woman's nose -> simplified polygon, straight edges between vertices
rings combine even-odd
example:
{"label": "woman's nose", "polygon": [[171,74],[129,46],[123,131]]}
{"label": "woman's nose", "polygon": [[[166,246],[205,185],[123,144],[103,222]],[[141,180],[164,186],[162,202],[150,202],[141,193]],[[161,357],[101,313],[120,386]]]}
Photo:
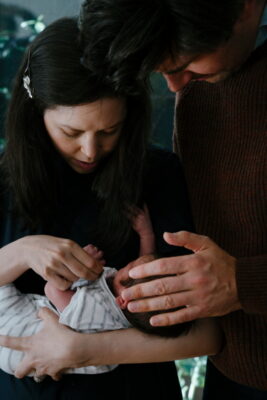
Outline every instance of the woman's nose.
{"label": "woman's nose", "polygon": [[167,83],[169,90],[173,92],[177,92],[184,88],[193,78],[193,74],[189,71],[184,71],[182,72],[178,72],[174,74],[163,74],[164,77]]}
{"label": "woman's nose", "polygon": [[81,145],[81,152],[86,156],[88,161],[93,161],[97,158],[98,146],[97,139],[93,136],[87,136],[83,138]]}

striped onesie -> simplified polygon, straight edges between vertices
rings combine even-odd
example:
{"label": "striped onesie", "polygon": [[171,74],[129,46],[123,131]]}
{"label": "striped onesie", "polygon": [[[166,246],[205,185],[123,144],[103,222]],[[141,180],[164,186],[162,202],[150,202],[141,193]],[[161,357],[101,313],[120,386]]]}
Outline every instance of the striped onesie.
{"label": "striped onesie", "polygon": [[[22,294],[12,283],[0,287],[0,334],[14,336],[29,336],[39,331],[42,327],[42,320],[36,316],[41,307],[47,307],[59,315],[59,322],[79,332],[86,333],[108,330],[124,329],[131,326],[121,310],[115,302],[115,298],[107,284],[107,279],[114,276],[118,270],[104,266],[104,270],[100,278],[95,281],[86,281],[81,279],[73,284],[72,289],[76,289],[76,291],[67,307],[61,312],[57,311],[52,305],[46,296],[34,294]],[[2,347],[0,347],[0,369],[10,374],[14,374],[16,368],[23,358],[23,353],[18,351]],[[66,373],[77,374],[95,374],[108,372],[114,369],[117,365],[106,365],[102,366],[90,366],[66,370]]]}

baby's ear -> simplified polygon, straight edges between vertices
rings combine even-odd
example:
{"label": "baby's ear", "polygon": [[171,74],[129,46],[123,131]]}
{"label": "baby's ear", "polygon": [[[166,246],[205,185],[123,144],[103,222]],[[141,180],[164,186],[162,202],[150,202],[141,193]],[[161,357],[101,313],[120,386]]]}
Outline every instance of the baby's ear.
{"label": "baby's ear", "polygon": [[122,309],[126,309],[128,304],[128,301],[123,299],[121,296],[117,296],[119,297],[115,297],[117,298],[115,299],[118,306]]}

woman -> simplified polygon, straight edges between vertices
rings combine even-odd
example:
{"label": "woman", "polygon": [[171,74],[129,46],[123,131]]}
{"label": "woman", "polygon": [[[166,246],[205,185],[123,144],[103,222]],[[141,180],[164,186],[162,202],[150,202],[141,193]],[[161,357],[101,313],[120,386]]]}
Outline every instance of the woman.
{"label": "woman", "polygon": [[[79,43],[76,19],[62,19],[50,25],[33,41],[26,54],[16,78],[15,85],[7,116],[6,131],[7,145],[1,161],[1,216],[0,285],[13,282],[21,292],[42,294],[46,280],[61,290],[66,290],[77,278],[96,279],[103,267],[81,248],[91,242],[103,251],[107,265],[119,269],[138,257],[139,245],[138,237],[131,227],[129,213],[146,202],[149,208],[156,237],[157,252],[166,256],[182,254],[183,250],[168,246],[163,239],[163,232],[192,228],[188,204],[180,165],[173,155],[158,151],[146,152],[149,122],[149,101],[145,91],[140,85],[133,94],[118,93],[99,81],[82,66],[82,49]],[[37,398],[62,399],[103,399],[114,391],[117,398],[130,399],[151,397],[155,399],[180,399],[180,392],[174,363],[122,365],[111,372],[97,375],[66,375],[57,383],[49,378],[38,384],[28,377],[21,380],[0,371],[0,398],[4,400]],[[51,341],[54,333],[50,331],[46,338]],[[53,354],[60,354],[59,343]],[[182,183],[172,188],[173,181]]]}

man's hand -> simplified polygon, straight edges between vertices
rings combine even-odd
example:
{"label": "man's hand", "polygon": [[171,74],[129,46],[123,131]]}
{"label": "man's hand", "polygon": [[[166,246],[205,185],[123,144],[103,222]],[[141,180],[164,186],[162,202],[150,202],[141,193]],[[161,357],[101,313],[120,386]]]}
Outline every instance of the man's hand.
{"label": "man's hand", "polygon": [[123,271],[120,271],[120,275],[121,281],[127,281],[129,278],[129,271],[137,266],[147,263],[156,259],[156,255],[152,254],[148,254],[150,255],[144,255],[132,261],[123,268]]}
{"label": "man's hand", "polygon": [[33,336],[25,337],[16,337],[0,336],[0,345],[24,352],[25,356],[15,372],[16,378],[21,378],[32,373],[39,378],[47,375],[51,376],[55,380],[59,380],[62,372],[68,368],[78,366],[79,361],[83,361],[82,357],[82,352],[76,342],[76,333],[69,328],[59,323],[57,315],[52,311],[46,308],[42,308],[39,313],[39,316],[44,322],[42,330]]}
{"label": "man's hand", "polygon": [[158,259],[131,269],[129,276],[133,278],[142,278],[153,275],[160,275],[173,274],[174,276],[159,279],[127,288],[122,293],[122,298],[129,303],[127,308],[132,312],[136,312],[156,310],[166,310],[177,307],[185,307],[177,311],[153,316],[150,321],[152,325],[157,326],[171,325],[200,318],[224,315],[241,308],[237,293],[235,274],[235,259],[223,250],[207,237],[184,231],[172,234],[166,232],[163,237],[167,243],[177,246],[181,246],[193,251],[195,254],[168,258]]}

